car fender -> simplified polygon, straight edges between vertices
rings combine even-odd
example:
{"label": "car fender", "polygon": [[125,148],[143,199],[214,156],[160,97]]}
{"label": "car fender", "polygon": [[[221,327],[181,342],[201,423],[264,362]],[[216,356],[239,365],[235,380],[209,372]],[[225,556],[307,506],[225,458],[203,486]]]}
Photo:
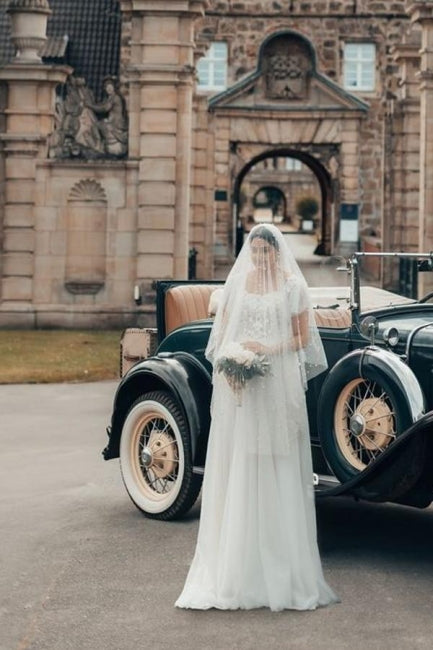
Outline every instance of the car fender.
{"label": "car fender", "polygon": [[350,352],[337,362],[324,382],[319,400],[318,417],[318,428],[323,450],[331,468],[338,459],[332,457],[332,444],[329,448],[329,442],[334,434],[329,428],[333,421],[336,398],[344,383],[356,374],[360,378],[376,380],[398,399],[401,416],[399,435],[390,447],[381,454],[362,471],[352,477],[340,478],[343,482],[334,493],[351,493],[370,500],[395,500],[414,485],[424,470],[424,442],[432,416],[425,417],[425,399],[418,381],[412,370],[394,353],[375,346],[370,346]]}
{"label": "car fender", "polygon": [[203,465],[205,459],[210,422],[210,403],[212,391],[211,376],[204,367],[193,355],[182,352],[167,353],[167,352],[147,359],[135,365],[123,378],[118,387],[114,400],[113,411],[111,425],[107,431],[109,438],[109,443],[102,453],[106,460],[119,456],[119,445],[123,423],[130,407],[141,395],[156,390],[166,390],[172,394],[182,411],[187,421],[191,437],[192,458],[194,465]]}
{"label": "car fender", "polygon": [[[393,471],[402,458],[407,460],[405,464],[409,472],[415,474],[417,480],[411,480],[407,490],[403,490],[398,499],[391,499],[397,502],[422,508],[427,506],[431,503],[433,496],[433,479],[431,471],[433,456],[433,411],[429,411],[407,429],[372,463],[363,471],[353,478],[344,483],[338,484],[332,487],[321,488],[320,484],[316,490],[316,496],[321,497],[351,495],[367,500],[376,501],[382,501],[387,500],[383,492],[383,477]],[[417,439],[425,444],[416,447],[419,451],[414,457],[412,453],[413,443]],[[407,480],[407,475],[402,476],[402,482]]]}
{"label": "car fender", "polygon": [[[356,364],[360,378],[375,376],[378,379],[390,380],[398,389],[404,397],[411,421],[415,422],[425,413],[425,399],[417,378],[409,366],[403,362],[401,358],[394,353],[376,346],[370,346],[352,351],[339,360],[329,372],[323,384],[319,400],[318,414],[329,405],[333,387],[346,374],[348,367],[352,368]],[[320,420],[318,429],[320,430]]]}
{"label": "car fender", "polygon": [[409,366],[397,355],[392,352],[376,346],[368,346],[360,351],[360,360],[359,364],[360,376],[364,377],[366,368],[373,368],[378,376],[392,377],[396,384],[406,396],[413,423],[421,418],[425,411],[425,398],[418,380],[416,376]]}

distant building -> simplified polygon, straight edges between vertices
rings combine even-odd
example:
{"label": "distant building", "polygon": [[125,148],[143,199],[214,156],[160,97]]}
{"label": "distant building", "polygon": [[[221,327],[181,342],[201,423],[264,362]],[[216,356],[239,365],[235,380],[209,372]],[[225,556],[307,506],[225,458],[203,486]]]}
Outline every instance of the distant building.
{"label": "distant building", "polygon": [[[187,278],[189,251],[195,252],[197,278],[211,278],[235,258],[238,226],[248,227],[260,217],[302,228],[297,206],[301,197],[315,200],[320,208],[311,223],[318,237],[317,252],[327,255],[350,252],[360,246],[366,250],[433,250],[433,183],[428,172],[433,162],[433,130],[428,127],[433,88],[433,56],[423,44],[432,41],[433,3],[426,0],[409,4],[402,1],[348,0],[233,2],[218,0],[11,0],[0,5],[0,326],[47,327],[101,327],[151,323],[153,316],[153,280],[160,278]],[[134,303],[133,286],[140,288],[142,305]],[[393,277],[381,277],[389,286]]]}

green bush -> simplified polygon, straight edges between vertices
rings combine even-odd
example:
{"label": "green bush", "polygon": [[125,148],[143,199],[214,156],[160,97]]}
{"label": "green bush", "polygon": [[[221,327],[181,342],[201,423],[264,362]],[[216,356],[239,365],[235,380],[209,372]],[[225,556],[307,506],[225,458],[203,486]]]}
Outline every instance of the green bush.
{"label": "green bush", "polygon": [[296,206],[297,213],[304,219],[312,219],[317,214],[319,207],[318,201],[313,197],[308,196],[302,198],[297,201]]}

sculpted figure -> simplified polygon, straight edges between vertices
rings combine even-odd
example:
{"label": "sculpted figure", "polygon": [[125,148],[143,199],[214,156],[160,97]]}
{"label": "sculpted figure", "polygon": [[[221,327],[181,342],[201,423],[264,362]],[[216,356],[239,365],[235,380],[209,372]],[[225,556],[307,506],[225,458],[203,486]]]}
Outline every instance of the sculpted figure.
{"label": "sculpted figure", "polygon": [[112,77],[107,77],[104,82],[105,99],[101,102],[96,102],[92,91],[87,85],[86,80],[82,77],[70,76],[64,88],[63,95],[58,97],[56,103],[55,119],[56,127],[49,139],[49,157],[72,158],[85,158],[120,157],[127,154],[128,144],[128,124],[125,103],[123,98],[118,89],[116,80]]}
{"label": "sculpted figure", "polygon": [[70,76],[66,85],[66,94],[63,105],[64,118],[62,127],[64,136],[64,146],[72,151],[74,147],[75,137],[79,129],[79,119],[82,109],[82,104],[75,78],[76,77]]}
{"label": "sculpted figure", "polygon": [[103,119],[99,121],[98,126],[104,142],[105,152],[114,156],[121,156],[127,154],[128,142],[128,124],[125,103],[124,99],[119,91],[117,80],[113,77],[107,77],[104,81],[104,90],[106,94],[106,98],[100,103],[96,103],[89,101],[85,105],[98,115],[102,115]]}
{"label": "sculpted figure", "polygon": [[93,92],[88,87],[85,79],[79,76],[75,81],[77,92],[79,97],[81,110],[78,119],[78,129],[75,135],[76,142],[83,147],[100,153],[104,153],[104,147],[98,125],[98,120],[94,111],[88,106],[95,102]]}

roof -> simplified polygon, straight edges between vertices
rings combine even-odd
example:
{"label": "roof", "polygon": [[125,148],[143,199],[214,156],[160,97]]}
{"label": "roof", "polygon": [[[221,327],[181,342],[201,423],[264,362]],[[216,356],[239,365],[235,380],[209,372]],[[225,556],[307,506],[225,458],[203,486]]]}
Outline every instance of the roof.
{"label": "roof", "polygon": [[[77,75],[85,77],[88,84],[95,93],[98,100],[101,96],[103,77],[118,74],[121,31],[121,12],[118,0],[58,0],[49,0],[52,13],[48,20],[47,34],[49,38],[42,53],[46,62],[65,63],[73,67]],[[10,19],[7,13],[7,2],[0,2],[0,66],[8,63],[15,55],[10,33]]]}

